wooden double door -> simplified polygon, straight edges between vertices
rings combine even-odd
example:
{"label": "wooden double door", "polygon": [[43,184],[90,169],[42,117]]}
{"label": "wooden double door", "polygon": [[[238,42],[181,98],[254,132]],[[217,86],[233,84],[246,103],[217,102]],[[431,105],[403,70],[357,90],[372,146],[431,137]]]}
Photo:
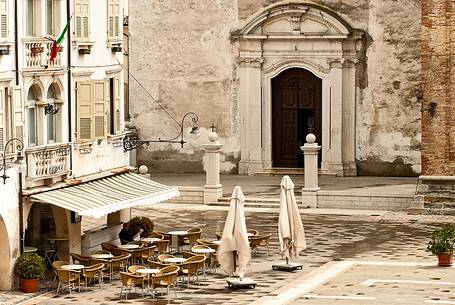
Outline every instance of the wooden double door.
{"label": "wooden double door", "polygon": [[[310,132],[316,135],[317,143],[322,143],[322,81],[308,70],[297,68],[292,68],[284,71],[272,79],[272,125],[273,167],[304,167],[304,162],[303,153],[300,148],[305,142],[306,135]],[[321,153],[318,159],[320,168],[321,157]]]}

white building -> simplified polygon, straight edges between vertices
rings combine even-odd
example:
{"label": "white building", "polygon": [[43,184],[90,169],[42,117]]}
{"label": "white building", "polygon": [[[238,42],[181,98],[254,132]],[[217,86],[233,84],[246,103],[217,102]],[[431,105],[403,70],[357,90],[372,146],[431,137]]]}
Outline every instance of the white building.
{"label": "white building", "polygon": [[[123,78],[122,67],[123,57],[122,0],[20,0],[0,0],[0,153],[7,155],[7,165],[15,159],[19,142],[14,141],[3,151],[5,145],[9,139],[16,138],[24,143],[23,153],[26,161],[26,168],[23,174],[23,197],[19,197],[18,176],[13,168],[7,168],[5,184],[0,181],[0,256],[10,258],[0,263],[0,290],[13,288],[14,278],[13,268],[15,259],[20,253],[20,225],[25,229],[25,245],[36,247],[45,252],[47,246],[56,248],[62,257],[71,252],[81,252],[81,234],[77,214],[70,211],[71,197],[82,205],[73,209],[77,211],[88,210],[82,204],[96,201],[95,197],[78,199],[76,194],[72,194],[74,185],[128,171],[129,157],[122,147],[121,140],[125,135],[124,127]],[[61,34],[69,19],[69,28],[54,61],[50,61],[53,41]],[[117,211],[124,206],[117,202],[117,206],[96,210],[96,216]],[[118,226],[121,219],[120,212],[110,214],[107,221]],[[71,193],[65,202],[59,202],[59,195],[55,192],[62,188]],[[19,220],[19,205],[23,205],[23,225]],[[46,199],[36,198],[45,193]],[[62,240],[52,241],[53,236]]]}

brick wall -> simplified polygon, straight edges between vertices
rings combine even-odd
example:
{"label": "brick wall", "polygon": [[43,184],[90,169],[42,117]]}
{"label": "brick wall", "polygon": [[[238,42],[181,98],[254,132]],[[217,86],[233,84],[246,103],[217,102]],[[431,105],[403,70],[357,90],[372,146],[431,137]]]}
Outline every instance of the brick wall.
{"label": "brick wall", "polygon": [[424,97],[424,110],[429,108],[431,102],[436,102],[437,106],[434,117],[426,110],[422,113],[422,175],[444,175],[448,176],[455,175],[455,64],[455,0],[422,0],[422,41],[421,45],[422,67],[422,77]]}

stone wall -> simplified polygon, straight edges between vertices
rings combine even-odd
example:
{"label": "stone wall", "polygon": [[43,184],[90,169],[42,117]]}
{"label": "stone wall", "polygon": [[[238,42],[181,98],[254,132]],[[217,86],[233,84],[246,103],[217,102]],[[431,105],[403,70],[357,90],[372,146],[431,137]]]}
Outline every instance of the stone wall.
{"label": "stone wall", "polygon": [[[454,176],[455,171],[455,123],[455,81],[453,77],[455,70],[453,62],[455,54],[455,3],[451,0],[422,0],[422,61],[423,105],[424,111],[422,117],[422,175]],[[429,110],[430,103],[437,103],[433,117]]]}
{"label": "stone wall", "polygon": [[[161,109],[135,82],[131,81],[131,118],[138,128],[140,138],[147,139],[172,137],[178,133],[178,126],[166,113],[166,111],[179,121],[185,112],[192,110],[199,114],[202,131],[200,138],[185,145],[183,150],[177,145],[156,144],[138,151],[138,164],[147,164],[154,172],[202,172],[202,144],[207,142],[207,128],[214,121],[218,127],[217,131],[223,144],[222,172],[236,172],[240,153],[239,114],[237,44],[229,39],[230,33],[239,28],[254,14],[265,7],[280,1],[262,0],[240,0],[236,1],[218,0],[136,0],[129,6],[131,39],[130,70],[166,110]],[[359,59],[356,80],[357,91],[356,128],[356,155],[359,175],[417,175],[420,171],[420,107],[416,101],[414,91],[420,80],[420,0],[336,0],[312,2],[332,9],[352,27],[365,31],[363,51],[365,55]]]}

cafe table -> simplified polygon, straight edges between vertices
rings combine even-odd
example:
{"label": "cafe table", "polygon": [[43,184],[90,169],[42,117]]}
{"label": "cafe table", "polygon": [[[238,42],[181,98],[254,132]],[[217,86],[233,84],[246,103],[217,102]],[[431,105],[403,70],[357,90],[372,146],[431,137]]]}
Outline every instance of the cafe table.
{"label": "cafe table", "polygon": [[144,242],[153,244],[154,243],[161,240],[160,238],[152,237],[145,237],[147,238],[143,238],[139,240]]}
{"label": "cafe table", "polygon": [[160,272],[160,270],[158,269],[146,268],[142,268],[144,269],[140,269],[136,270],[136,273],[142,275],[147,275],[148,288],[149,294],[151,291],[152,297],[154,297],[154,292],[153,285],[150,285],[150,275],[152,274],[156,274]]}
{"label": "cafe table", "polygon": [[186,262],[187,259],[186,258],[178,257],[169,257],[171,258],[167,258],[163,260],[164,263],[173,264],[180,264]]}
{"label": "cafe table", "polygon": [[123,250],[131,250],[138,249],[140,246],[136,244],[126,244],[122,245],[117,245],[117,247]]}
{"label": "cafe table", "polygon": [[79,264],[66,264],[68,265],[63,265],[59,268],[66,270],[71,270],[78,271],[84,269],[86,266]]}
{"label": "cafe table", "polygon": [[172,247],[176,247],[177,248],[177,252],[181,252],[179,251],[180,249],[178,243],[178,236],[184,236],[188,234],[188,232],[183,230],[178,230],[174,231],[169,231],[168,234],[170,234],[172,238],[172,239],[171,243]]}
{"label": "cafe table", "polygon": [[96,254],[92,254],[91,253],[90,258],[96,259],[109,260],[113,258],[114,256],[113,254],[105,253],[94,253]]}
{"label": "cafe table", "polygon": [[25,246],[24,249],[24,253],[36,252],[38,249],[35,247],[29,246]]}
{"label": "cafe table", "polygon": [[[192,252],[198,254],[203,254],[207,259],[217,250],[215,250],[211,248],[202,248],[200,249],[193,249]],[[207,270],[206,265],[206,261],[204,261],[204,277],[206,280],[206,274]]]}

